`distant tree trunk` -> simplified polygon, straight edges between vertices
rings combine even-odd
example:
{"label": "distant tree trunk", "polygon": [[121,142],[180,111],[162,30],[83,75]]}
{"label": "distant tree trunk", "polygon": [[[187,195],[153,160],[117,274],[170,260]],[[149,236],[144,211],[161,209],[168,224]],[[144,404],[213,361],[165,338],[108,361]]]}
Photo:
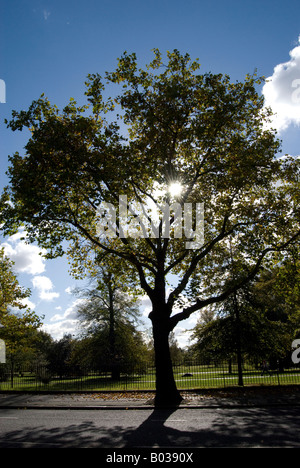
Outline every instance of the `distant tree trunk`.
{"label": "distant tree trunk", "polygon": [[120,380],[120,366],[116,356],[115,335],[115,320],[114,301],[114,297],[113,288],[108,280],[109,303],[109,346],[112,365],[111,366],[111,376],[112,380]]}
{"label": "distant tree trunk", "polygon": [[239,387],[244,385],[243,380],[242,360],[242,356],[241,335],[241,331],[240,312],[236,294],[235,292],[233,296],[234,304],[235,316],[235,320],[236,328],[235,326],[236,334],[236,345],[237,353],[238,375],[238,383]]}
{"label": "distant tree trunk", "polygon": [[11,376],[10,374],[11,388],[15,387],[14,386],[14,358],[12,358],[11,361]]}

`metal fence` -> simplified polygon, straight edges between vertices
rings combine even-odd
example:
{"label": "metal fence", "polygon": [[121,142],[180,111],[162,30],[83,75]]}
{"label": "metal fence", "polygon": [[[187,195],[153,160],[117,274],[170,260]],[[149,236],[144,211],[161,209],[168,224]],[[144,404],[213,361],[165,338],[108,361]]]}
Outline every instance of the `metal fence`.
{"label": "metal fence", "polygon": [[[58,372],[50,372],[46,366],[16,366],[12,367],[7,364],[0,364],[0,391],[16,390],[21,391],[115,391],[137,390],[150,391],[155,389],[155,366],[150,363],[134,368],[124,368],[109,366],[105,369],[89,369],[79,368],[73,369],[67,366]],[[225,388],[239,385],[238,367],[235,363],[223,361],[210,363],[186,362],[174,364],[174,376],[179,390],[213,388]],[[295,367],[280,369],[264,369],[260,366],[251,364],[244,364],[242,375],[244,386],[259,385],[273,385],[300,384],[300,367]]]}

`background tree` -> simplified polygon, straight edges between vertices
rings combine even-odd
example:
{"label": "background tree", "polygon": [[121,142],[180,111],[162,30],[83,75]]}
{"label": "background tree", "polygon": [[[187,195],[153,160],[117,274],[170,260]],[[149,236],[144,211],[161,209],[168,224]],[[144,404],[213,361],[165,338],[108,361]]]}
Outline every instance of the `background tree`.
{"label": "background tree", "polygon": [[[288,355],[290,361],[291,345],[295,330],[294,314],[287,303],[285,292],[278,288],[278,282],[279,271],[275,270],[265,270],[260,273],[259,278],[238,291],[236,295],[240,312],[239,320],[241,351],[244,359],[257,364],[267,359],[272,367],[276,368],[283,363]],[[200,319],[194,330],[192,338],[196,340],[192,347],[196,355],[212,359],[226,359],[236,358],[238,352],[236,319],[234,303],[229,296],[223,303],[215,305],[214,310],[212,310],[208,320]]]}
{"label": "background tree", "polygon": [[4,319],[4,317],[8,312],[11,307],[21,309],[27,308],[23,300],[30,296],[31,293],[30,290],[25,288],[20,285],[16,276],[13,271],[13,262],[10,261],[8,257],[6,257],[4,252],[4,248],[0,249],[0,324]]}
{"label": "background tree", "polygon": [[41,319],[32,311],[28,309],[22,313],[15,313],[11,312],[5,315],[2,321],[3,328],[0,329],[0,336],[5,342],[7,359],[13,368],[16,363],[23,363],[32,359],[35,353],[35,347],[38,340],[37,330],[41,325]]}
{"label": "background tree", "polygon": [[277,342],[273,347],[273,352],[269,352],[268,355],[271,365],[279,365],[282,370],[284,365],[290,366],[291,362],[291,344],[295,338],[299,338],[300,322],[299,293],[300,267],[297,244],[289,247],[285,255],[281,254],[277,256],[277,261],[271,268],[264,270],[256,284],[255,292],[257,300],[261,305],[268,320],[279,328]]}
{"label": "background tree", "polygon": [[120,379],[120,372],[126,363],[133,366],[142,362],[145,351],[141,336],[137,329],[140,313],[136,297],[129,295],[126,285],[128,278],[121,271],[117,272],[112,265],[104,267],[94,266],[94,271],[90,288],[84,291],[79,291],[80,296],[86,300],[76,309],[81,320],[82,335],[90,337],[89,346],[90,350],[93,350],[93,359],[90,361],[96,363],[99,367],[111,369],[113,379]]}
{"label": "background tree", "polygon": [[74,366],[72,366],[71,361],[72,352],[74,348],[75,344],[75,340],[71,334],[65,334],[61,339],[53,341],[47,351],[47,369],[51,375],[59,375],[60,379],[74,372]]}
{"label": "background tree", "polygon": [[35,353],[33,359],[33,363],[36,367],[45,366],[49,363],[48,357],[49,357],[54,340],[52,336],[48,333],[41,329],[37,329],[37,337],[35,345]]}
{"label": "background tree", "polygon": [[41,320],[34,312],[27,308],[24,299],[30,296],[30,290],[20,286],[17,277],[13,271],[13,263],[4,255],[4,249],[0,249],[0,339],[4,340],[6,351],[6,358],[11,367],[11,379],[13,379],[14,368],[16,363],[23,363],[31,359],[35,351],[35,345],[37,341],[37,331],[41,324]]}
{"label": "background tree", "polygon": [[[265,126],[270,114],[256,88],[263,81],[256,76],[246,76],[243,82],[231,82],[227,75],[200,74],[198,61],[192,62],[188,54],[182,55],[176,50],[169,52],[165,65],[159,50],[154,50],[154,60],[144,69],[139,69],[135,54],[124,54],[119,60],[116,71],[106,74],[108,85],[121,85],[121,94],[103,100],[104,81],[98,74],[90,75],[86,84],[88,106],[79,106],[72,98],[61,112],[43,96],[32,104],[27,111],[14,112],[9,127],[13,130],[30,129],[31,133],[24,158],[16,152],[10,159],[10,184],[3,194],[1,215],[4,233],[11,233],[21,222],[26,226],[29,241],[35,241],[48,250],[48,257],[61,256],[65,239],[73,246],[84,249],[84,241],[95,248],[95,258],[101,250],[110,253],[135,269],[141,286],[152,302],[152,311],[149,316],[152,323],[156,370],[156,404],[177,403],[182,399],[175,385],[169,347],[169,336],[179,322],[212,303],[221,302],[253,278],[266,258],[299,238],[299,162],[290,158],[276,159],[280,146],[275,134]],[[174,212],[168,218],[172,236],[164,236],[163,216],[156,226],[155,237],[145,235],[145,225],[150,216],[136,211],[134,202],[158,208],[176,200],[184,210],[184,203],[203,202],[205,207],[205,240],[189,248],[187,242],[195,241],[196,226],[180,238],[174,236]],[[122,207],[116,209],[117,218],[113,228],[99,236],[102,201],[117,205],[120,194],[127,196],[131,235],[126,237],[120,218]],[[229,237],[247,264],[242,280],[228,286],[223,268],[231,262],[228,246]],[[174,306],[179,306],[193,279],[196,286],[179,313],[174,313]],[[167,282],[171,273],[178,278],[167,297]],[[168,189],[175,181],[183,189],[175,195]],[[206,287],[213,281],[214,291]]]}
{"label": "background tree", "polygon": [[110,354],[108,329],[104,327],[100,326],[88,335],[79,337],[74,344],[70,360],[71,366],[84,370],[89,368],[103,372],[110,372],[112,380],[119,380],[122,373],[130,373],[133,371],[144,371],[146,365],[148,361],[148,350],[143,340],[142,334],[134,327],[129,323],[123,323],[116,327],[115,349],[121,353],[115,355],[113,361]]}
{"label": "background tree", "polygon": [[299,244],[297,244],[290,247],[283,257],[283,255],[278,255],[276,265],[273,269],[269,279],[269,284],[273,291],[273,296],[275,301],[281,298],[280,302],[281,304],[284,297],[284,305],[286,313],[288,314],[289,322],[292,326],[293,332],[292,340],[300,337],[300,267]]}

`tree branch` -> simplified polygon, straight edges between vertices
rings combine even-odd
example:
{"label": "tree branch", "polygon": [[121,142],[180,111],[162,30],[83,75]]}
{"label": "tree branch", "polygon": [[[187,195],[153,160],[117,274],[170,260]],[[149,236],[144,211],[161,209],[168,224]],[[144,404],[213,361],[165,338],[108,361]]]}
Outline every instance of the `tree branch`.
{"label": "tree branch", "polygon": [[259,270],[264,259],[267,254],[271,252],[278,252],[286,249],[286,248],[300,237],[300,229],[295,235],[291,237],[288,241],[277,247],[269,247],[263,250],[254,266],[247,276],[235,285],[230,287],[222,293],[217,296],[213,296],[209,298],[201,300],[197,299],[196,303],[180,312],[176,314],[170,318],[171,330],[181,321],[189,318],[192,313],[205,307],[213,303],[221,302],[234,293],[240,289],[251,280],[254,279]]}

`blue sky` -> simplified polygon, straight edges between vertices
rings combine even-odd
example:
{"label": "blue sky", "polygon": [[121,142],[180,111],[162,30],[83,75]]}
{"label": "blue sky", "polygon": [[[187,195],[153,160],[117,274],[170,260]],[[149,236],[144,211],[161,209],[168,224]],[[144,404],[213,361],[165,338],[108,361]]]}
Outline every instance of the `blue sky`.
{"label": "blue sky", "polygon": [[[291,94],[300,98],[297,88],[300,77],[300,0],[221,1],[185,0],[88,0],[75,2],[68,0],[0,0],[0,78],[6,84],[6,100],[0,104],[0,189],[7,183],[5,173],[8,163],[8,155],[17,151],[21,153],[27,137],[25,133],[11,133],[3,123],[4,118],[10,118],[12,109],[25,109],[43,93],[60,108],[72,97],[80,102],[84,102],[84,84],[87,74],[97,72],[102,74],[115,68],[117,59],[124,51],[135,52],[142,66],[152,59],[152,48],[159,48],[162,53],[177,48],[183,53],[188,52],[192,58],[199,58],[203,72],[226,73],[234,80],[243,80],[246,74],[258,69],[258,74],[273,78],[271,82],[263,91],[270,104],[280,113],[276,124],[283,142],[283,153],[300,155],[299,124],[300,120],[299,103],[297,99],[291,104]],[[45,315],[45,328],[56,338],[61,338],[64,332],[74,332],[76,298],[69,292],[76,282],[67,274],[68,267],[66,259],[44,262],[38,255],[39,249],[35,246],[25,246],[16,235],[13,239],[1,239],[7,253],[16,263],[15,267],[20,283],[32,289],[31,304],[38,314]],[[184,336],[179,329],[178,340],[183,344]],[[185,324],[188,328],[195,324],[194,318]]]}

